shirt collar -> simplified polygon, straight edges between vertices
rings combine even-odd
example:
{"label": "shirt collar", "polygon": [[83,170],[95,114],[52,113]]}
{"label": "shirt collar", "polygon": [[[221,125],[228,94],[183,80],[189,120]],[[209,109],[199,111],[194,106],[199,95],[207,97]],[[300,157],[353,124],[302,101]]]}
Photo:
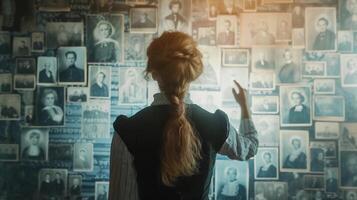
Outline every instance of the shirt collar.
{"label": "shirt collar", "polygon": [[[164,94],[165,93],[157,93],[153,95],[154,99],[152,103],[150,104],[153,105],[166,105],[170,104],[169,100],[167,98]],[[186,95],[184,99],[184,103],[188,104],[192,104],[192,100],[190,98],[190,94],[188,93],[186,93]]]}

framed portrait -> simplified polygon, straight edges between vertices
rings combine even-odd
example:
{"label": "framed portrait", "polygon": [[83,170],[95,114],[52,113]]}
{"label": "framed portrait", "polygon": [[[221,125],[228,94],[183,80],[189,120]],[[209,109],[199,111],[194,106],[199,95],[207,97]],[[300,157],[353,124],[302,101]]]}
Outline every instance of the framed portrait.
{"label": "framed portrait", "polygon": [[280,110],[281,116],[280,121],[282,127],[292,127],[311,126],[312,124],[311,91],[311,87],[306,85],[281,85],[280,88]]}
{"label": "framed portrait", "polygon": [[[310,148],[313,149],[320,149],[322,150],[324,155],[323,154],[324,160],[332,158],[336,158],[337,154],[337,148],[336,143],[337,142],[329,140],[331,141],[310,141]],[[316,157],[321,156],[321,155],[316,154]]]}
{"label": "framed portrait", "polygon": [[17,144],[0,144],[0,161],[7,161],[5,162],[14,161],[18,161],[19,159],[19,145]]}
{"label": "framed portrait", "polygon": [[279,121],[279,116],[277,115],[253,115],[252,118],[256,128],[259,133],[258,135],[259,145],[260,146],[265,146],[263,147],[270,146],[279,146],[279,132],[280,128]]}
{"label": "framed portrait", "polygon": [[17,90],[35,90],[36,84],[36,79],[35,75],[22,75],[16,74],[18,75],[14,75],[14,89]]}
{"label": "framed portrait", "polygon": [[87,31],[86,40],[87,38],[88,58],[88,62],[113,63],[123,63],[124,55],[124,46],[123,48],[124,40],[124,16],[120,14],[110,14],[104,15],[87,15],[87,19],[86,30],[93,30],[91,31]]}
{"label": "framed portrait", "polygon": [[82,117],[81,134],[81,138],[91,139],[102,138],[109,138],[110,134],[109,119],[110,121],[110,101],[108,100],[99,100],[95,99],[97,100],[91,100],[86,103],[82,103]]}
{"label": "framed portrait", "polygon": [[253,115],[254,114],[277,114],[279,111],[279,97],[277,96],[251,96],[252,102],[252,107],[251,107]]}
{"label": "framed portrait", "polygon": [[93,169],[93,144],[91,143],[75,143],[74,146],[73,168],[74,171],[92,171]]}
{"label": "framed portrait", "polygon": [[35,75],[36,73],[36,62],[34,58],[16,58],[16,74],[31,74]]}
{"label": "framed portrait", "polygon": [[342,87],[357,87],[357,54],[341,54],[341,83]]}
{"label": "framed portrait", "polygon": [[265,147],[264,149],[263,147],[258,149],[257,153],[254,159],[255,163],[254,162],[255,170],[255,179],[258,180],[278,180],[279,178],[279,164],[278,166],[279,161],[278,152],[278,148]]}
{"label": "framed portrait", "polygon": [[304,49],[305,47],[305,32],[304,28],[296,28],[292,29],[292,48],[297,49]]}
{"label": "framed portrait", "polygon": [[125,61],[128,62],[145,62],[147,59],[146,50],[149,44],[152,40],[152,35],[150,34],[129,33],[128,33],[125,33]]}
{"label": "framed portrait", "polygon": [[310,172],[310,167],[309,163],[310,163],[309,140],[309,135],[308,131],[296,130],[280,130],[280,171],[285,172]]}
{"label": "framed portrait", "polygon": [[337,50],[336,33],[337,33],[336,28],[336,7],[306,7],[305,10],[305,23],[306,51],[322,51],[333,52]]}
{"label": "framed portrait", "polygon": [[[216,191],[215,198],[220,199],[227,197],[233,197],[244,200],[248,200],[249,182],[249,174],[248,163],[244,162],[240,162],[233,160],[217,160],[215,168],[215,187]],[[228,187],[234,183],[235,187],[234,189],[228,191]]]}
{"label": "framed portrait", "polygon": [[[83,22],[48,22],[47,21],[45,31],[46,29],[47,48],[50,49],[54,49],[65,46],[81,46],[83,45],[84,35],[84,27]],[[90,30],[92,29],[88,29],[86,30]]]}
{"label": "framed portrait", "polygon": [[345,100],[343,96],[337,96],[319,95],[315,95],[314,98],[314,114],[313,116],[314,120],[331,121],[344,121],[345,119]]}
{"label": "framed portrait", "polygon": [[357,139],[357,132],[355,131],[357,127],[357,123],[341,123],[341,128],[339,142],[339,146],[340,150],[348,150],[350,149],[357,150],[357,144],[353,141],[356,141]]}
{"label": "framed portrait", "polygon": [[68,178],[68,193],[70,197],[80,197],[82,189],[82,175],[69,175]]}
{"label": "framed portrait", "polygon": [[357,151],[355,150],[341,150],[340,153],[339,157],[340,181],[340,188],[345,189],[356,189],[357,187],[357,180],[355,180],[356,172],[354,169],[356,165],[357,161]]}
{"label": "framed portrait", "polygon": [[302,77],[305,78],[320,78],[325,76],[326,74],[326,62],[312,61],[308,61],[310,62],[304,62],[302,66]]}
{"label": "framed portrait", "polygon": [[67,87],[67,102],[74,103],[84,103],[88,101],[89,97],[89,88],[87,87]]}
{"label": "framed portrait", "polygon": [[37,60],[37,84],[40,85],[56,85],[58,80],[57,71],[57,58],[55,57],[39,56]]}
{"label": "framed portrait", "polygon": [[44,168],[40,170],[38,174],[38,188],[40,197],[57,196],[64,197],[67,193],[68,174],[68,170],[66,169],[56,169]]}
{"label": "framed portrait", "polygon": [[45,128],[22,128],[21,133],[21,160],[41,161],[48,160],[48,153],[49,133],[49,129]]}
{"label": "framed portrait", "polygon": [[108,199],[109,189],[109,182],[95,182],[95,200]]}
{"label": "framed portrait", "polygon": [[324,172],[325,160],[325,154],[323,149],[321,148],[310,148],[310,159],[311,157],[310,165],[310,169],[312,173],[320,173],[320,174]]}
{"label": "framed portrait", "polygon": [[357,2],[356,2],[352,0],[339,0],[338,3],[339,13],[340,25],[341,23],[340,28],[342,30],[351,30],[356,31],[357,29],[357,22],[355,18],[356,14],[355,15],[356,11]]}
{"label": "framed portrait", "polygon": [[31,54],[31,46],[30,48],[31,42],[30,44],[31,39],[30,37],[16,36],[13,37],[12,53],[13,57],[30,56]]}
{"label": "framed portrait", "polygon": [[275,68],[275,51],[273,48],[265,47],[253,47],[252,50],[252,70],[253,72],[258,71],[267,71],[265,70],[273,71]]}
{"label": "framed portrait", "polygon": [[233,15],[218,15],[216,21],[216,44],[219,46],[235,46],[237,42],[236,34],[237,30],[237,16]]}
{"label": "framed portrait", "polygon": [[25,105],[24,110],[24,114],[25,126],[24,124],[25,128],[27,126],[32,126],[30,125],[34,124],[34,112],[35,114],[34,106],[32,105]]}
{"label": "framed portrait", "polygon": [[60,0],[56,1],[52,0],[51,1],[45,0],[41,0],[37,3],[39,3],[39,8],[37,8],[41,11],[50,12],[68,12],[71,10],[71,6],[69,0]]}
{"label": "framed portrait", "polygon": [[86,51],[86,47],[60,47],[58,50],[57,61],[58,59],[58,80],[59,84],[64,85],[85,85],[87,81],[87,66]]}
{"label": "framed portrait", "polygon": [[317,139],[321,139],[328,140],[335,139],[335,140],[339,139],[340,135],[340,124],[337,122],[315,122],[315,138]]}
{"label": "framed portrait", "polygon": [[223,48],[222,51],[222,56],[223,66],[230,67],[245,67],[249,66],[250,60],[250,54],[248,49],[233,49]]}
{"label": "framed portrait", "polygon": [[89,79],[90,97],[93,98],[102,98],[109,99],[111,95],[111,66],[99,65],[91,65],[90,63],[89,68]]}
{"label": "framed portrait", "polygon": [[301,72],[302,50],[298,49],[286,48],[279,48],[275,49],[275,67],[276,81],[277,85],[278,83],[282,84],[284,83],[288,84],[293,83],[297,83],[301,81],[301,76],[302,76]]}
{"label": "framed portrait", "polygon": [[21,96],[18,94],[0,94],[0,121],[3,120],[20,120],[21,112]]}
{"label": "framed portrait", "polygon": [[243,10],[246,12],[256,12],[257,10],[258,3],[257,0],[243,0]]}
{"label": "framed portrait", "polygon": [[143,69],[138,67],[121,67],[123,68],[119,68],[119,95],[118,104],[121,105],[144,105],[147,103],[146,100],[147,99],[146,95],[147,85],[146,81],[143,76]]}
{"label": "framed portrait", "polygon": [[143,7],[139,8],[131,8],[130,11],[130,32],[133,33],[156,33],[157,31],[157,17],[157,8],[153,7]]}
{"label": "framed portrait", "polygon": [[255,187],[254,193],[254,197],[256,200],[265,199],[288,199],[288,184],[287,182],[275,181],[257,181],[254,183]]}
{"label": "framed portrait", "polygon": [[74,149],[73,144],[57,143],[56,144],[50,143],[49,146],[49,161],[61,162],[73,164],[73,157]]}
{"label": "framed portrait", "polygon": [[10,32],[4,31],[0,31],[0,55],[10,55],[11,53],[11,36]]}
{"label": "framed portrait", "polygon": [[4,74],[0,74],[0,93],[10,93],[12,90],[12,74],[10,73],[2,73]]}
{"label": "framed portrait", "polygon": [[36,102],[37,100],[36,109],[36,119],[37,125],[43,126],[52,127],[64,126],[65,109],[64,102],[65,95],[65,91],[64,87],[52,86],[45,87],[43,86],[38,86],[36,94]]}
{"label": "framed portrait", "polygon": [[334,79],[314,79],[314,93],[317,94],[335,94],[336,86],[336,80]]}
{"label": "framed portrait", "polygon": [[197,41],[199,45],[214,46],[216,45],[216,22],[214,21],[209,20],[207,21],[196,21],[192,22],[192,37]]}
{"label": "framed portrait", "polygon": [[191,7],[192,2],[189,0],[181,0],[183,1],[175,0],[159,0],[159,11],[158,11],[160,18],[159,30],[159,34],[160,34],[165,31],[179,31],[187,33],[189,33],[191,29],[190,19],[191,17]]}
{"label": "framed portrait", "polygon": [[227,103],[231,102],[235,102],[234,98],[232,94],[232,87],[235,87],[233,80],[235,80],[240,83],[240,85],[244,88],[248,88],[248,68],[221,68],[220,74],[221,86],[221,90],[222,102],[227,102]]}
{"label": "framed portrait", "polygon": [[[338,174],[338,169],[340,168],[332,167],[327,167],[329,168],[325,168],[324,176],[325,178],[325,189],[326,193],[337,193],[339,189],[338,182],[339,177]],[[357,195],[356,196],[357,198]]]}
{"label": "framed portrait", "polygon": [[251,72],[250,75],[250,89],[253,90],[258,90],[262,91],[269,90],[275,90],[275,76],[274,72]]}
{"label": "framed portrait", "polygon": [[[220,12],[220,6],[219,2],[218,2],[214,0],[207,0],[208,5],[208,9],[206,10],[208,10],[207,15],[208,13],[208,19],[212,21],[215,21]],[[233,12],[236,9],[232,9]]]}
{"label": "framed portrait", "polygon": [[338,51],[341,52],[346,52],[348,53],[353,52],[353,32],[351,31],[338,31],[338,35],[337,39],[338,45]]}
{"label": "framed portrait", "polygon": [[325,183],[323,175],[304,175],[304,186],[305,190],[323,190],[325,188],[324,183]]}
{"label": "framed portrait", "polygon": [[189,95],[193,102],[203,108],[213,113],[215,112],[215,110],[220,108],[221,106],[221,96],[219,91],[207,91],[197,90],[193,90],[189,92]]}
{"label": "framed portrait", "polygon": [[31,35],[31,51],[35,53],[41,53],[45,52],[45,32],[32,32]]}

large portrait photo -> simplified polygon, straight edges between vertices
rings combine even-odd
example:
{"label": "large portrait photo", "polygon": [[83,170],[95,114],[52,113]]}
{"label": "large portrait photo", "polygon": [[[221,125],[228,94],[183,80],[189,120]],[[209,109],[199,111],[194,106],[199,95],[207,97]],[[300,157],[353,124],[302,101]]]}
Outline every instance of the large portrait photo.
{"label": "large portrait photo", "polygon": [[89,65],[89,75],[90,97],[95,98],[109,98],[111,93],[111,66],[99,65],[101,66],[95,65]]}
{"label": "large portrait photo", "polygon": [[84,47],[60,47],[58,50],[58,56],[57,54],[58,64],[58,80],[60,84],[67,85],[85,85],[87,80],[87,71],[86,52],[86,48]]}
{"label": "large portrait photo", "polygon": [[37,60],[37,84],[40,85],[56,85],[58,76],[57,75],[57,58],[55,57],[39,56]]}
{"label": "large portrait photo", "polygon": [[258,180],[262,180],[266,179],[271,180],[278,180],[279,176],[279,167],[278,165],[279,161],[278,152],[278,148],[259,148],[256,155],[255,160],[254,158],[255,164],[255,179]]}
{"label": "large portrait photo", "polygon": [[49,129],[43,128],[23,128],[21,132],[21,159],[24,160],[47,160],[48,158],[48,151],[49,133]]}
{"label": "large portrait photo", "polygon": [[190,23],[189,19],[191,18],[191,1],[189,0],[160,0],[159,7],[159,16],[163,16],[160,19],[159,29],[159,33],[162,33],[164,31],[179,31],[187,33],[189,33],[190,29]]}
{"label": "large portrait photo", "polygon": [[51,49],[55,49],[62,46],[82,46],[83,44],[84,32],[83,22],[47,22],[46,24],[47,44],[47,48]]}

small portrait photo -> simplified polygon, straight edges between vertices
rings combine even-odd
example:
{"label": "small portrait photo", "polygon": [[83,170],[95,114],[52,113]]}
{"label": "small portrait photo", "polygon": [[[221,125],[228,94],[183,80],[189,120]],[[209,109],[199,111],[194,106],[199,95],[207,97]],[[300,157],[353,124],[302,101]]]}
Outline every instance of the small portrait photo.
{"label": "small portrait photo", "polygon": [[357,14],[357,2],[354,0],[338,0],[339,6],[338,4],[339,12],[339,18],[341,26],[340,25],[341,30],[352,30],[356,31],[357,29],[357,18],[356,20]]}
{"label": "small portrait photo", "polygon": [[307,163],[310,163],[309,140],[309,135],[308,131],[296,130],[280,130],[280,167],[282,172],[310,172],[310,165]]}
{"label": "small portrait photo", "polygon": [[325,154],[323,149],[321,148],[310,148],[311,161],[310,162],[310,169],[312,173],[322,173],[324,172],[325,160]]}
{"label": "small portrait photo", "polygon": [[213,113],[218,109],[221,107],[221,99],[220,92],[218,91],[197,90],[193,90],[189,92],[189,95],[192,100],[196,104],[209,111]]}
{"label": "small portrait photo", "polygon": [[197,41],[199,45],[215,46],[216,44],[216,23],[213,21],[208,21],[205,23],[201,23],[201,21],[197,22],[192,24],[192,34],[193,38]]}
{"label": "small portrait photo", "polygon": [[206,1],[208,2],[208,19],[212,21],[215,21],[217,17],[219,14],[219,2],[217,2],[214,0],[210,0]]}
{"label": "small portrait photo", "polygon": [[335,94],[335,90],[336,80],[334,79],[314,79],[314,93],[317,94]]}
{"label": "small portrait photo", "polygon": [[45,32],[32,32],[31,35],[31,51],[35,53],[41,53],[45,52]]}
{"label": "small portrait photo", "polygon": [[275,182],[269,181],[259,181],[255,182],[255,187],[254,194],[255,200],[273,200],[284,199],[288,199],[288,183],[286,182],[281,182],[273,181]]}
{"label": "small portrait photo", "polygon": [[41,126],[63,126],[64,124],[64,113],[65,115],[64,106],[64,96],[65,94],[64,87],[38,87],[37,91],[37,95],[36,100],[37,98],[36,112],[37,120],[37,124]]}
{"label": "small portrait photo", "polygon": [[64,198],[64,197],[67,193],[67,181],[68,173],[67,169],[52,169],[44,168],[39,171],[39,186],[38,186],[41,200],[42,199],[49,199]]}
{"label": "small portrait photo", "polygon": [[159,6],[159,14],[160,18],[159,33],[161,33],[165,31],[179,31],[187,33],[189,33],[190,29],[190,23],[189,19],[191,18],[191,1],[189,0],[161,0]]}
{"label": "small portrait photo", "polygon": [[87,80],[86,81],[87,73],[86,48],[87,47],[60,47],[58,50],[58,56],[57,54],[58,64],[58,80],[60,84],[71,85],[85,85]]}
{"label": "small portrait photo", "polygon": [[157,31],[157,8],[151,7],[147,7],[145,8],[131,8],[130,11],[130,32],[133,33],[156,33]]}
{"label": "small portrait photo", "polygon": [[74,144],[74,148],[73,167],[74,171],[92,171],[93,169],[93,144],[91,143],[76,143]]}
{"label": "small portrait photo", "polygon": [[152,35],[148,34],[129,33],[125,33],[125,61],[128,62],[145,62],[147,58],[146,51],[147,48],[149,44],[152,40]]}
{"label": "small portrait photo", "polygon": [[5,74],[0,74],[0,93],[10,93],[12,90],[12,74],[10,73],[3,73]]}
{"label": "small portrait photo", "polygon": [[39,56],[37,62],[37,84],[40,85],[56,85],[57,81],[57,58],[55,57]]}
{"label": "small portrait photo", "polygon": [[82,113],[81,138],[93,139],[100,138],[109,138],[110,130],[109,122],[110,118],[110,101],[108,100],[91,100],[86,103],[82,103]]}
{"label": "small portrait photo", "polygon": [[74,103],[83,103],[88,101],[89,97],[89,88],[87,87],[67,87],[67,102]]}
{"label": "small portrait photo", "polygon": [[248,68],[221,68],[220,71],[220,81],[222,101],[227,103],[231,102],[235,102],[235,100],[232,94],[232,87],[235,87],[233,80],[235,80],[240,83],[240,85],[244,88],[248,88],[249,79],[248,78]]}
{"label": "small portrait photo", "polygon": [[275,90],[275,76],[274,72],[251,72],[250,75],[250,89],[253,90],[258,90],[262,91],[269,90]]}
{"label": "small portrait photo", "polygon": [[301,70],[302,50],[298,49],[285,48],[281,48],[279,49],[275,49],[275,71],[277,83],[295,83],[300,82],[301,78]]}
{"label": "small portrait photo", "polygon": [[[276,40],[277,42],[281,42],[279,41],[286,42],[291,41],[292,37],[292,21],[284,18],[278,17],[277,28],[276,33],[277,31]],[[291,19],[290,17],[289,19]]]}
{"label": "small portrait photo", "polygon": [[341,129],[339,142],[339,146],[340,150],[351,150],[349,149],[357,150],[357,132],[354,130],[357,130],[357,124],[355,123],[342,123],[341,125]]}
{"label": "small portrait photo", "polygon": [[18,120],[20,119],[21,111],[21,96],[17,94],[0,94],[0,121],[3,120]]}
{"label": "small portrait photo", "polygon": [[11,37],[10,32],[0,31],[0,55],[10,55],[11,53]]}
{"label": "small portrait photo", "polygon": [[342,87],[357,87],[357,54],[341,54],[341,81]]}
{"label": "small portrait photo", "polygon": [[306,7],[305,10],[305,27],[306,35],[305,33],[306,39],[306,50],[309,51],[332,51],[332,52],[337,50],[336,37],[336,7]]}
{"label": "small portrait photo", "polygon": [[307,190],[323,190],[325,187],[324,183],[325,183],[323,175],[304,175],[304,189]]}
{"label": "small portrait photo", "polygon": [[30,56],[31,54],[31,46],[30,48],[31,43],[31,39],[30,37],[14,36],[13,39],[12,53],[13,57]]}
{"label": "small portrait photo", "polygon": [[[239,2],[238,1],[232,0],[223,0],[223,3],[222,1],[218,2],[216,0],[216,3],[218,10],[219,15],[238,15],[239,9],[238,11],[238,6]],[[210,3],[214,0],[210,0],[209,3]],[[243,4],[243,2],[241,2],[239,3]]]}
{"label": "small portrait photo", "polygon": [[357,187],[357,178],[356,180],[357,174],[356,168],[357,164],[357,151],[355,150],[342,150],[344,151],[340,151],[339,161],[340,175],[340,188],[347,189],[356,189]]}
{"label": "small portrait photo", "polygon": [[83,45],[84,35],[84,27],[83,22],[47,22],[46,25],[46,30],[47,48],[50,49],[55,49],[64,46],[68,47],[69,46],[81,46]]}
{"label": "small portrait photo", "polygon": [[147,84],[145,79],[144,78],[143,73],[143,69],[138,67],[121,67],[123,68],[119,68],[119,95],[118,104],[121,105],[145,105],[146,103],[147,95],[146,97]]}
{"label": "small portrait photo", "polygon": [[21,160],[47,160],[48,158],[48,153],[49,133],[49,129],[45,128],[22,128],[21,135]]}
{"label": "small portrait photo", "polygon": [[36,62],[34,58],[16,58],[16,74],[31,74],[35,75],[36,73]]}
{"label": "small portrait photo", "polygon": [[226,49],[222,49],[222,56],[223,66],[230,67],[246,67],[249,65],[250,61],[250,54],[248,49],[230,49],[224,48]]}
{"label": "small portrait photo", "polygon": [[68,192],[69,196],[73,198],[74,199],[79,198],[81,194],[82,180],[82,175],[69,175],[68,180],[69,184],[68,187]]}
{"label": "small portrait photo", "polygon": [[109,182],[95,182],[95,200],[103,200],[108,199],[109,187]]}
{"label": "small portrait photo", "polygon": [[237,27],[237,16],[233,15],[219,15],[218,17],[217,15],[216,26],[216,35],[217,33],[216,44],[219,46],[232,46],[236,45],[237,41],[236,35]]}
{"label": "small portrait photo", "polygon": [[295,28],[304,28],[305,22],[305,6],[304,8],[303,4],[294,4],[292,10],[292,27]]}
{"label": "small portrait photo", "polygon": [[14,89],[17,90],[34,90],[36,86],[36,76],[34,75],[14,75]]}
{"label": "small portrait photo", "polygon": [[[325,189],[326,193],[337,193],[339,189],[338,180],[339,179],[338,174],[338,169],[340,168],[336,168],[328,167],[329,168],[325,168],[324,176],[325,178]],[[357,199],[357,194],[356,197]]]}
{"label": "small portrait photo", "polygon": [[110,98],[111,90],[111,66],[107,66],[103,65],[99,66],[93,65],[89,65],[89,76],[90,96],[92,98]]}
{"label": "small portrait photo", "polygon": [[314,120],[331,121],[344,121],[345,119],[345,100],[343,96],[337,96],[319,95],[315,95],[314,98],[314,112],[313,118]]}
{"label": "small portrait photo", "polygon": [[270,146],[268,147],[275,146],[279,146],[279,132],[280,128],[279,121],[279,116],[277,115],[253,115],[253,121],[257,130],[259,133],[258,137],[259,141],[259,146]]}
{"label": "small portrait photo", "polygon": [[325,76],[326,74],[326,62],[312,61],[308,61],[310,62],[304,62],[302,66],[302,77],[305,78],[320,78]]}
{"label": "small portrait photo", "polygon": [[217,160],[215,168],[215,190],[216,192],[215,199],[220,200],[229,199],[233,199],[248,200],[249,182],[249,173],[248,164],[244,162],[241,162],[233,160]]}
{"label": "small portrait photo", "polygon": [[337,122],[315,122],[315,137],[316,139],[335,140],[339,139],[340,135],[340,124]]}
{"label": "small portrait photo", "polygon": [[252,71],[269,70],[274,70],[275,68],[275,52],[273,48],[259,48],[255,47],[253,48],[252,49]]}
{"label": "small portrait photo", "polygon": [[278,152],[278,148],[259,148],[256,155],[254,159],[255,163],[254,162],[255,170],[255,179],[258,180],[278,180],[279,178],[279,167],[278,165],[279,161]]}
{"label": "small portrait photo", "polygon": [[66,163],[70,163],[72,166],[73,160],[73,144],[57,143],[56,144],[50,143],[49,146],[49,161],[58,161]]}
{"label": "small portrait photo", "polygon": [[19,159],[19,145],[17,144],[0,144],[0,160],[1,162],[6,161],[6,162],[11,161],[18,161]]}
{"label": "small portrait photo", "polygon": [[292,29],[292,48],[297,49],[304,49],[305,47],[305,32],[304,28],[296,28]]}
{"label": "small portrait photo", "polygon": [[257,0],[243,0],[243,10],[246,12],[256,12],[257,10],[257,4],[258,4]]}
{"label": "small portrait photo", "polygon": [[351,31],[338,31],[338,40],[337,38],[338,46],[338,51],[343,52],[352,52],[353,50],[353,32]]}
{"label": "small portrait photo", "polygon": [[312,118],[311,111],[312,113],[311,102],[311,90],[310,86],[298,85],[294,86],[290,85],[280,86],[280,98],[281,126],[284,127],[294,126],[298,127],[305,126],[312,126]]}
{"label": "small portrait photo", "polygon": [[252,113],[255,114],[277,114],[279,111],[279,97],[277,96],[252,96]]}
{"label": "small portrait photo", "polygon": [[108,15],[87,15],[87,19],[86,30],[91,30],[87,32],[86,38],[87,42],[86,44],[88,51],[88,62],[114,63],[122,63],[124,57],[123,53],[124,49],[123,45],[124,35],[124,19],[123,15],[119,14],[112,14]]}

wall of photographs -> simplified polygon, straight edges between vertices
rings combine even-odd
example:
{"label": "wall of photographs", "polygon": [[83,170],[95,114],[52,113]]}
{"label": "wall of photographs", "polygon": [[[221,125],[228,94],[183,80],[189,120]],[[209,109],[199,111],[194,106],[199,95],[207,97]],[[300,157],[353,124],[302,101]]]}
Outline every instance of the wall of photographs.
{"label": "wall of photographs", "polygon": [[233,78],[249,89],[249,99],[256,128],[259,132],[260,148],[255,158],[245,162],[232,161],[222,156],[218,156],[209,199],[249,199],[264,200],[287,199],[357,199],[357,2],[353,0],[135,0],[59,0],[55,1],[43,0],[1,0],[0,63],[0,199],[106,199],[108,194],[109,162],[111,139],[113,135],[112,123],[118,114],[132,115],[152,102],[152,95],[159,90],[155,82],[145,80],[142,73],[146,65],[145,49],[152,39],[165,30],[177,30],[192,34],[203,54],[204,72],[200,78],[191,84],[190,92],[192,100],[207,110],[223,109],[229,116],[230,121],[238,129],[240,121],[240,111],[232,96]]}

